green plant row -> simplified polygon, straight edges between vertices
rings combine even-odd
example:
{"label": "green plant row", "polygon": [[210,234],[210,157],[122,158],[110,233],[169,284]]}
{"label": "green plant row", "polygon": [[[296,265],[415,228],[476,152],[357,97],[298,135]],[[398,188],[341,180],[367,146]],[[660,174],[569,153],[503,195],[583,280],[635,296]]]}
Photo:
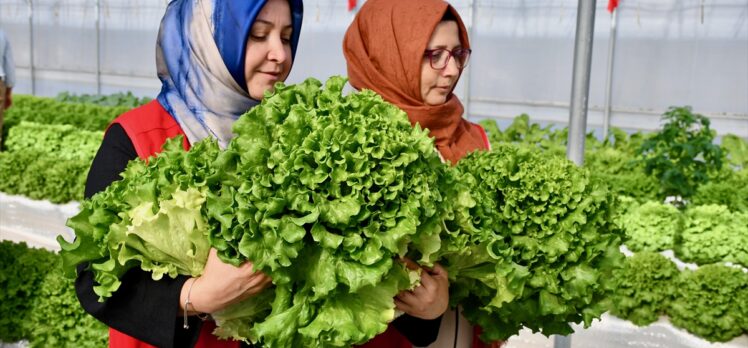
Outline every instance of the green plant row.
{"label": "green plant row", "polygon": [[613,281],[616,286],[611,303],[611,314],[630,321],[639,326],[646,326],[658,320],[660,316],[667,315],[671,323],[711,342],[725,342],[748,332],[748,274],[740,269],[720,264],[710,264],[694,270],[679,271],[675,264],[664,256],[653,252],[641,252],[625,259],[622,268],[613,271]]}
{"label": "green plant row", "polygon": [[62,273],[60,256],[52,252],[27,247],[25,243],[18,244],[3,240],[0,244],[0,313],[6,313],[0,316],[0,342],[15,342],[28,339],[30,347],[103,347],[107,346],[108,336],[106,326],[84,312],[80,306],[76,297],[73,281],[65,278]]}
{"label": "green plant row", "polygon": [[0,153],[0,191],[12,194],[22,195],[34,199],[45,199],[57,203],[64,203],[73,200],[82,200],[88,169],[101,141],[102,132],[79,130],[75,126],[42,124],[23,121],[11,129],[6,144],[6,151]]}
{"label": "green plant row", "polygon": [[625,230],[626,238],[625,245],[633,252],[674,250],[677,257],[686,262],[692,262],[700,265],[718,262],[729,262],[748,267],[748,212],[732,211],[725,205],[710,204],[702,205],[690,205],[682,212],[670,204],[651,201],[642,204],[630,203],[619,218],[619,225]]}
{"label": "green plant row", "polygon": [[13,106],[6,111],[4,127],[9,129],[23,121],[33,122],[45,124],[65,124],[74,126],[81,130],[102,131],[106,129],[107,125],[119,115],[132,108],[125,106],[110,107],[92,104],[70,103],[58,101],[52,98],[39,97],[26,95],[18,95],[13,98]]}
{"label": "green plant row", "polygon": [[[663,126],[661,130],[648,134],[637,133],[629,134],[620,129],[612,128],[608,138],[600,142],[591,132],[586,138],[585,166],[596,177],[609,184],[611,190],[621,195],[635,198],[641,202],[649,200],[662,200],[669,196],[679,196],[685,199],[692,199],[702,204],[724,204],[735,210],[744,210],[748,204],[748,185],[744,175],[735,173],[745,169],[748,162],[748,142],[734,135],[723,136],[721,145],[714,144],[715,136],[707,117],[692,112],[691,107],[672,107],[662,115]],[[551,126],[542,127],[529,121],[529,116],[523,114],[517,117],[509,127],[501,131],[493,120],[485,120],[480,123],[489,134],[489,139],[494,146],[508,142],[527,147],[533,147],[558,156],[564,156],[568,132],[567,128],[555,129]]]}
{"label": "green plant row", "polygon": [[738,171],[729,169],[724,169],[716,179],[699,187],[696,193],[690,200],[690,204],[695,205],[699,205],[714,204],[727,206],[732,211],[748,212],[748,167],[744,167],[743,169]]}
{"label": "green plant row", "polygon": [[23,121],[9,130],[9,134],[5,146],[5,151],[16,152],[30,151],[33,152],[47,152],[61,159],[83,159],[90,162],[93,158],[101,143],[103,136],[103,132],[99,131],[90,131],[80,130],[74,126],[68,125],[57,125],[43,124]]}
{"label": "green plant row", "polygon": [[93,104],[103,106],[109,106],[113,107],[122,106],[132,108],[145,104],[151,101],[153,99],[145,97],[141,98],[135,96],[132,92],[129,91],[124,93],[115,93],[107,95],[98,95],[84,94],[78,95],[67,92],[61,92],[54,98],[58,101],[70,103],[74,103]]}
{"label": "green plant row", "polygon": [[10,194],[20,195],[39,200],[48,200],[54,203],[65,203],[73,200],[78,201],[82,200],[88,171],[91,161],[87,159],[62,159],[55,154],[42,151],[8,151],[0,153],[0,191]]}

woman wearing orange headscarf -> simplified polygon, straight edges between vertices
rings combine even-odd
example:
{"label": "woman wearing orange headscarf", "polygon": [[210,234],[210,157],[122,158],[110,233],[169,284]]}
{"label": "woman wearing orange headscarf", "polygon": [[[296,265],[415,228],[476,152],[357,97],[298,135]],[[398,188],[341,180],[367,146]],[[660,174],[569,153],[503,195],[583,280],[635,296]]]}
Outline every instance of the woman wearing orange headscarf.
{"label": "woman wearing orange headscarf", "polygon": [[[455,9],[443,0],[369,0],[362,7],[346,33],[343,46],[351,85],[358,90],[371,89],[406,112],[412,124],[428,129],[442,158],[454,165],[469,152],[489,149],[487,136],[481,127],[463,118],[464,107],[453,91],[470,56],[471,51],[466,29]],[[442,327],[443,334],[439,335],[442,316],[448,308],[448,283],[446,271],[438,264],[432,269],[424,269],[420,286],[413,291],[404,291],[395,299],[396,307],[406,314],[395,320],[385,333],[376,337],[363,347],[397,347],[425,346],[434,343],[434,346],[461,346],[485,347],[472,329],[459,331],[454,311],[444,320],[449,328]]]}

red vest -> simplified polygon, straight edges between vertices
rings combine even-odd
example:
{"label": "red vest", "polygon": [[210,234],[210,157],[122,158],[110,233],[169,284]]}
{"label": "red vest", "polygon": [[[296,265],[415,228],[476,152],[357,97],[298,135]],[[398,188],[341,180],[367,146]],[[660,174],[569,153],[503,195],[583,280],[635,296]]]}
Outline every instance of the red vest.
{"label": "red vest", "polygon": [[[165,141],[178,135],[183,135],[183,148],[189,151],[190,145],[182,129],[169,113],[165,110],[156,99],[147,104],[129,111],[116,118],[111,124],[120,124],[132,142],[138,157],[144,160],[162,151]],[[237,341],[220,340],[215,336],[211,334],[216,324],[211,321],[206,321],[202,326],[195,348],[238,348],[241,344]],[[156,347],[141,341],[117,330],[109,328],[109,348],[155,348]]]}

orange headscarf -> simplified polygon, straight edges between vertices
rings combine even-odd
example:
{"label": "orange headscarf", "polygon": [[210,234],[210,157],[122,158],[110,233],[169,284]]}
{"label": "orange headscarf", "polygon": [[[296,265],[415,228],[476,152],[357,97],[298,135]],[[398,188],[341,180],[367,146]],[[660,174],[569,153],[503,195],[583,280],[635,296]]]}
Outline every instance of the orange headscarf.
{"label": "orange headscarf", "polygon": [[396,105],[407,113],[411,123],[430,130],[430,135],[435,139],[436,147],[445,159],[454,164],[461,158],[473,150],[486,148],[479,128],[462,118],[464,109],[458,98],[452,93],[444,104],[436,106],[426,105],[421,96],[420,81],[423,56],[433,32],[447,11],[451,11],[457,22],[463,47],[470,48],[466,29],[455,9],[443,0],[369,0],[363,6],[346,32],[343,45],[351,85],[357,89],[370,89],[378,93],[387,101]]}

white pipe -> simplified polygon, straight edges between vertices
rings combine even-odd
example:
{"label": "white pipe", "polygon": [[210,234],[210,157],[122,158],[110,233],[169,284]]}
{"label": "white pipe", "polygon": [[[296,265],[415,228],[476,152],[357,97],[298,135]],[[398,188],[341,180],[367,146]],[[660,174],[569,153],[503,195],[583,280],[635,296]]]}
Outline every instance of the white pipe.
{"label": "white pipe", "polygon": [[96,0],[96,71],[97,95],[101,95],[102,91],[101,80],[101,60],[100,37],[100,19],[101,15],[100,4],[100,0]]}
{"label": "white pipe", "polygon": [[[468,63],[467,70],[464,82],[465,84],[465,96],[464,100],[465,114],[465,118],[469,119],[470,115],[470,108],[471,92],[470,85],[472,74],[472,70],[471,65],[472,64]],[[475,25],[475,18],[477,2],[476,0],[470,0],[470,7],[471,8],[470,15],[470,20],[469,37],[474,39]]]}
{"label": "white pipe", "polygon": [[578,4],[577,23],[575,43],[571,102],[567,153],[567,157],[578,165],[583,165],[586,130],[587,112],[592,54],[596,0],[579,0]]}
{"label": "white pipe", "polygon": [[29,47],[30,66],[31,92],[32,96],[36,94],[35,72],[34,63],[34,41],[33,18],[33,5],[32,0],[28,0],[28,14],[29,34],[29,38],[30,42]]}
{"label": "white pipe", "polygon": [[609,130],[611,113],[612,95],[613,73],[614,65],[615,49],[617,38],[617,24],[618,10],[616,7],[611,14],[611,26],[608,49],[608,57],[606,79],[606,86],[604,110],[603,129],[603,135],[604,139],[607,139]]}

